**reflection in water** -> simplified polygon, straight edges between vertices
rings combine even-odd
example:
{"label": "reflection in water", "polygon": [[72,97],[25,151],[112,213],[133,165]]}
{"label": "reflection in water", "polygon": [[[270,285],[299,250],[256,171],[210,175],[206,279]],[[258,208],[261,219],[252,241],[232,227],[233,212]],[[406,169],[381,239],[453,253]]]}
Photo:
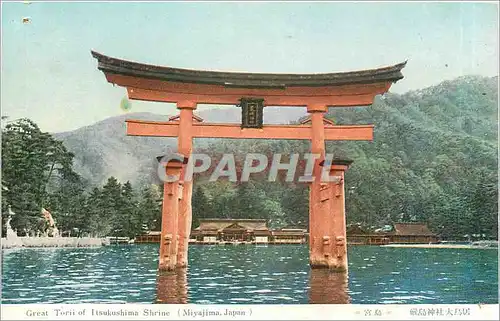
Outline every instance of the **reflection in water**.
{"label": "reflection in water", "polygon": [[132,246],[110,246],[97,248],[23,249],[1,250],[1,274],[2,294],[1,303],[40,303],[51,304],[68,303],[152,303],[156,301],[167,303],[218,304],[296,304],[321,303],[388,304],[473,304],[477,303],[498,304],[498,252],[493,250],[393,248],[372,246],[354,246],[349,249],[349,276],[322,270],[310,270],[308,263],[308,245],[258,246],[189,246],[189,266],[186,271],[166,273],[158,276],[158,244],[139,244]]}
{"label": "reflection in water", "polygon": [[332,272],[327,269],[310,269],[309,286],[310,284],[309,293],[309,304],[345,304],[350,303],[350,298],[348,294],[348,276],[347,272]]}
{"label": "reflection in water", "polygon": [[186,269],[179,269],[175,271],[159,272],[157,279],[157,288],[156,303],[167,304],[186,304],[188,296],[187,275]]}
{"label": "reflection in water", "polygon": [[[324,269],[310,269],[309,286],[309,303],[314,304],[347,304],[351,302],[348,292],[348,277],[347,273],[332,272]],[[188,281],[186,268],[174,271],[162,272],[157,276],[157,282],[156,303],[167,304],[184,304],[188,303]]]}

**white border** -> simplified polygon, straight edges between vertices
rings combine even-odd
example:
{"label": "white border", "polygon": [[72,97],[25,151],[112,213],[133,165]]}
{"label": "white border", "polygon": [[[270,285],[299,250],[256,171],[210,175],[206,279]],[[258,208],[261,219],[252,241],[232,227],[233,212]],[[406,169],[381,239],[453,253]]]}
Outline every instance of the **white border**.
{"label": "white border", "polygon": [[438,305],[425,304],[403,305],[359,305],[355,304],[339,305],[235,305],[158,304],[12,304],[3,304],[1,308],[1,320],[129,320],[271,320],[413,320],[499,320],[499,304],[479,305],[463,304],[457,305],[452,304]]}

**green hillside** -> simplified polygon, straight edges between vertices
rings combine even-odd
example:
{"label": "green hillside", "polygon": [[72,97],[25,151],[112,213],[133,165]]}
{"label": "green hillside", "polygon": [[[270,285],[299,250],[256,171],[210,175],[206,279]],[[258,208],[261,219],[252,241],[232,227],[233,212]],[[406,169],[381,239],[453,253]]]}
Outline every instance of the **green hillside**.
{"label": "green hillside", "polygon": [[[491,237],[497,237],[497,111],[498,97],[497,90],[498,78],[486,78],[469,76],[445,82],[433,87],[400,95],[390,94],[376,100],[372,107],[346,108],[331,108],[328,117],[339,124],[375,124],[375,137],[373,142],[327,142],[327,151],[355,161],[346,175],[346,202],[348,222],[377,227],[396,221],[427,221],[433,230],[445,237],[481,234]],[[257,217],[268,218],[275,224],[306,224],[308,217],[308,197],[306,187],[256,181],[235,187],[224,183],[199,184],[195,195],[205,194],[213,210],[207,216],[205,206],[195,202],[195,216]],[[225,141],[216,144],[207,150],[220,152],[235,150],[243,152],[308,152],[309,142],[287,141]],[[253,204],[252,210],[247,209],[248,204]]]}

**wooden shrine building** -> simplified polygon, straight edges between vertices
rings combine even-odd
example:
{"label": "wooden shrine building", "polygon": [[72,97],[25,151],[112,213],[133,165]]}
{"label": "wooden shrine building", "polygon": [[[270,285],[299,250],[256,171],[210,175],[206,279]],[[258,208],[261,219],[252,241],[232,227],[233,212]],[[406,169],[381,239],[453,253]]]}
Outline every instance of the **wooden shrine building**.
{"label": "wooden shrine building", "polygon": [[392,243],[405,244],[422,244],[435,243],[439,242],[439,237],[428,228],[427,224],[420,222],[407,222],[403,223],[398,223],[392,224],[392,230],[388,231],[379,231],[369,232],[356,225],[349,226],[346,231],[348,244],[359,245],[380,245]]}
{"label": "wooden shrine building", "polygon": [[[159,269],[164,271],[187,266],[188,244],[192,217],[191,212],[192,181],[182,179],[180,173],[184,171],[192,151],[193,138],[205,138],[298,139],[311,141],[311,153],[319,155],[313,166],[313,179],[309,184],[310,191],[309,224],[309,260],[311,268],[326,268],[337,271],[347,271],[347,250],[344,199],[344,173],[353,161],[342,160],[325,161],[325,140],[373,140],[373,125],[337,125],[325,121],[325,113],[332,107],[354,107],[371,105],[376,95],[386,93],[393,83],[403,78],[401,71],[406,62],[387,67],[350,72],[311,74],[287,74],[220,72],[182,69],[144,64],[111,57],[92,51],[92,56],[98,61],[98,69],[103,72],[108,82],[126,88],[129,99],[171,103],[175,103],[179,111],[179,119],[164,122],[158,121],[127,120],[127,136],[178,137],[178,151],[185,159],[164,163],[165,171],[169,176],[178,177],[176,181],[164,182],[161,237],[159,259]],[[207,123],[194,119],[194,112],[199,104],[237,105],[242,111],[242,125]],[[291,125],[268,125],[263,118],[263,108],[272,108],[276,106],[306,107],[310,117],[306,123]],[[321,182],[323,167],[331,175],[338,178],[332,182]]]}
{"label": "wooden shrine building", "polygon": [[427,224],[420,222],[409,222],[405,223],[397,223],[393,224],[393,231],[388,234],[391,243],[436,243],[439,241],[439,237],[428,228]]}
{"label": "wooden shrine building", "polygon": [[[302,244],[306,242],[307,236],[307,230],[295,227],[285,227],[273,230],[268,227],[267,220],[263,219],[237,219],[215,218],[199,219],[200,225],[191,231],[189,242],[191,244],[289,244]],[[135,243],[160,243],[160,231],[151,231],[135,237]]]}
{"label": "wooden shrine building", "polygon": [[214,219],[200,219],[200,225],[191,232],[191,238],[199,242],[206,243],[233,242],[248,242],[267,243],[271,233],[267,225],[267,220],[263,219]]}
{"label": "wooden shrine building", "polygon": [[347,227],[346,231],[347,239],[348,244],[353,245],[379,245],[388,244],[390,240],[385,234],[377,233],[371,233],[357,225],[352,225]]}
{"label": "wooden shrine building", "polygon": [[306,229],[295,227],[284,227],[279,229],[271,231],[271,240],[273,244],[301,244],[307,242],[308,234]]}
{"label": "wooden shrine building", "polygon": [[160,243],[161,231],[150,231],[144,234],[138,235],[134,238],[134,243]]}

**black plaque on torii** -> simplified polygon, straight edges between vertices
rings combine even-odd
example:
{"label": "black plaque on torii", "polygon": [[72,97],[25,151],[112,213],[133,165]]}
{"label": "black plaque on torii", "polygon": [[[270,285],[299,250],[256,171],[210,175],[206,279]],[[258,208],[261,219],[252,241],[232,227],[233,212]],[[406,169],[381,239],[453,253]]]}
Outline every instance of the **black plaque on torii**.
{"label": "black plaque on torii", "polygon": [[263,128],[263,115],[264,99],[260,98],[241,98],[238,106],[242,108],[242,121],[241,128]]}

